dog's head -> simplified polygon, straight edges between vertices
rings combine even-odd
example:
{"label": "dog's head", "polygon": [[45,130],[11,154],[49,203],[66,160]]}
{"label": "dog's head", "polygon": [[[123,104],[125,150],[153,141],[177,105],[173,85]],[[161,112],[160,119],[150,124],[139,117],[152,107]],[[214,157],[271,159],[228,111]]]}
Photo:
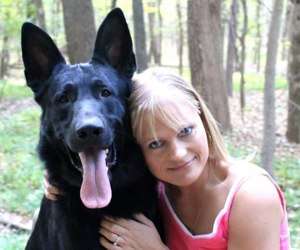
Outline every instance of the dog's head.
{"label": "dog's head", "polygon": [[[47,33],[31,23],[24,23],[22,29],[22,49],[27,85],[34,91],[35,99],[42,109],[42,119],[41,134],[51,140],[57,141],[64,145],[72,163],[78,161],[82,172],[82,178],[78,183],[81,187],[81,199],[88,208],[104,207],[111,201],[111,190],[108,173],[108,165],[114,161],[115,155],[115,147],[114,142],[117,130],[122,127],[126,110],[126,100],[130,93],[130,80],[136,67],[134,55],[132,49],[132,42],[126,21],[121,9],[114,9],[107,16],[98,30],[94,51],[90,62],[72,65],[68,65],[53,41]],[[79,155],[76,160],[75,155]]]}

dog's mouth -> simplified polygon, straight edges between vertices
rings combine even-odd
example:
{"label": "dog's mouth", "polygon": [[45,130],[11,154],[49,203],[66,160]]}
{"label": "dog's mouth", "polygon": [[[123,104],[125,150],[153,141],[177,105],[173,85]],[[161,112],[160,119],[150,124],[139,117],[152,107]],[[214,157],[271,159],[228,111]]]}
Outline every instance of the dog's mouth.
{"label": "dog's mouth", "polygon": [[116,151],[113,144],[111,146],[105,149],[102,149],[98,147],[89,147],[78,153],[79,158],[82,166],[78,166],[78,164],[74,164],[74,158],[72,161],[73,166],[82,173],[82,182],[80,192],[80,196],[82,201],[85,206],[92,209],[97,208],[101,208],[105,207],[110,203],[112,195],[111,185],[110,187],[109,169],[116,163]]}
{"label": "dog's mouth", "polygon": [[81,185],[80,194],[81,199],[84,205],[89,208],[99,208],[106,207],[110,202],[112,195],[112,193],[108,173],[108,168],[106,162],[106,154],[105,150],[101,149],[91,148],[79,153],[80,161],[81,159],[83,173],[82,174],[83,180]]}

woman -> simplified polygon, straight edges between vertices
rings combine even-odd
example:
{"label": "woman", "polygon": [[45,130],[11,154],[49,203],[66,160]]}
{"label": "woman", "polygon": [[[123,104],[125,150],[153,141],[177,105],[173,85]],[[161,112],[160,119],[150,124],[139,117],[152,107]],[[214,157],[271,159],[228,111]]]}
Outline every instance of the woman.
{"label": "woman", "polygon": [[275,181],[262,169],[247,162],[233,160],[228,156],[224,146],[223,141],[214,119],[201,98],[190,85],[178,76],[159,68],[154,68],[137,75],[134,80],[134,88],[131,98],[131,118],[135,137],[142,150],[150,170],[160,181],[159,188],[159,201],[165,229],[166,239],[164,244],[152,222],[139,213],[134,220],[107,218],[100,224],[100,244],[109,249],[156,249],[183,250],[187,249],[250,250],[256,249],[263,250],[289,249],[289,237],[284,197]]}

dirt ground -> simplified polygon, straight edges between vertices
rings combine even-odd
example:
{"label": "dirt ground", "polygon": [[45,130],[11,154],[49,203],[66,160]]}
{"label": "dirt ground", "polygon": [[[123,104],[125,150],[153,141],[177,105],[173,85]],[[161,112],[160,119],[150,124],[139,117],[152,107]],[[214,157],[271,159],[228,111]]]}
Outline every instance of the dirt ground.
{"label": "dirt ground", "polygon": [[[239,96],[237,95],[230,99],[231,117],[233,131],[229,137],[236,147],[245,146],[251,149],[258,154],[260,153],[263,136],[263,92],[247,92],[246,101],[246,107],[244,113],[244,118],[242,119],[239,102]],[[285,90],[277,90],[275,94],[276,110],[276,147],[275,156],[292,156],[300,158],[300,144],[289,143],[285,137],[287,125],[287,104],[288,92]]]}

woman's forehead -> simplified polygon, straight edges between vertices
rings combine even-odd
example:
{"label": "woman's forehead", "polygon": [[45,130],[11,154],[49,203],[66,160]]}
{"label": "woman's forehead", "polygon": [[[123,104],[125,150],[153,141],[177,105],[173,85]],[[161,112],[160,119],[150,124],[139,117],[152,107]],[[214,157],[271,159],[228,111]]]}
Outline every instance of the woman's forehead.
{"label": "woman's forehead", "polygon": [[154,117],[163,121],[164,121],[163,116],[166,115],[172,117],[177,117],[181,119],[179,120],[186,120],[193,119],[194,115],[198,112],[196,108],[191,103],[181,100],[172,100],[170,101],[162,102],[154,109],[153,116]]}

